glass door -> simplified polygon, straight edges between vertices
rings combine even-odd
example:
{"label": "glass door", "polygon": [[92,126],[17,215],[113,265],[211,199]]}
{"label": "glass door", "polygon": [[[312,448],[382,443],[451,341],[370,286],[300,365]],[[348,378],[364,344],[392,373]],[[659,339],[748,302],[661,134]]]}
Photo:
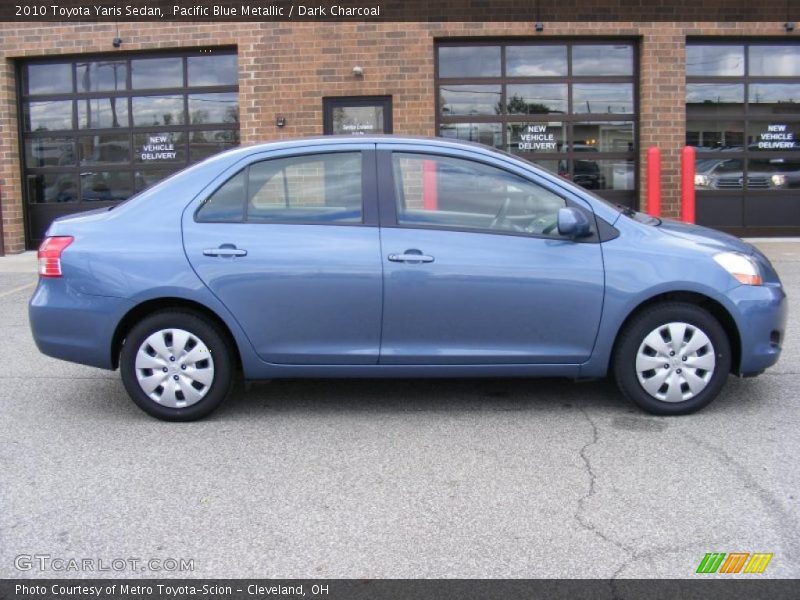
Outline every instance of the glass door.
{"label": "glass door", "polygon": [[392,113],[391,96],[368,96],[366,97],[335,97],[323,99],[324,117],[324,135],[356,135],[387,134],[392,133]]}

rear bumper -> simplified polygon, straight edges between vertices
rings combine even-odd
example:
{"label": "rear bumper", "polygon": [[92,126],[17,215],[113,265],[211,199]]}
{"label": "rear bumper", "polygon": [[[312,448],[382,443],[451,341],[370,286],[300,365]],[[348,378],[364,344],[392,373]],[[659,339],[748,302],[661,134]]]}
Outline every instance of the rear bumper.
{"label": "rear bumper", "polygon": [[111,351],[113,334],[122,316],[132,306],[130,302],[120,298],[82,294],[74,290],[62,279],[41,279],[29,303],[29,318],[34,340],[39,350],[46,355],[63,360],[106,369],[113,369]]}
{"label": "rear bumper", "polygon": [[741,340],[741,357],[738,373],[745,376],[755,375],[772,366],[779,360],[786,329],[788,306],[786,295],[782,287],[778,285],[765,285],[763,286],[741,286],[727,293],[728,297],[736,304],[738,314],[737,318]]}

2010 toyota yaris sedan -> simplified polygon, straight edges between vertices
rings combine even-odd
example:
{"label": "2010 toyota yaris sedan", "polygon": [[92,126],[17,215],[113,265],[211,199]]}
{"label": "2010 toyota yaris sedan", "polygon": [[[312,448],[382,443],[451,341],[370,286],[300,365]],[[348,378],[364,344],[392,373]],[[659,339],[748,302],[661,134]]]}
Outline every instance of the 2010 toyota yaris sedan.
{"label": "2010 toyota yaris sedan", "polygon": [[147,413],[165,420],[193,420],[207,415],[225,400],[240,369],[245,379],[356,377],[540,377],[597,378],[613,374],[623,395],[648,412],[665,415],[691,413],[716,398],[729,374],[755,376],[778,361],[787,315],[786,298],[777,274],[765,256],[748,243],[722,233],[613,206],[573,184],[520,159],[481,146],[438,139],[387,137],[324,137],[238,148],[196,164],[116,207],[60,218],[51,225],[39,250],[39,283],[30,302],[30,321],[37,347],[46,355],[106,369],[119,369],[129,396]]}

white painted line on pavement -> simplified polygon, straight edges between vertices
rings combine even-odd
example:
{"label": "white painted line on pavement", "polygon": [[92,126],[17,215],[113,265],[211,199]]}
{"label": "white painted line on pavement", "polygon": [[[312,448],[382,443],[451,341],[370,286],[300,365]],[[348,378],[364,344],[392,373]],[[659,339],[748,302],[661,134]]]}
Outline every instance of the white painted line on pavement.
{"label": "white painted line on pavement", "polygon": [[36,282],[32,282],[22,286],[0,293],[0,298],[5,297],[24,290],[32,287],[36,285]]}

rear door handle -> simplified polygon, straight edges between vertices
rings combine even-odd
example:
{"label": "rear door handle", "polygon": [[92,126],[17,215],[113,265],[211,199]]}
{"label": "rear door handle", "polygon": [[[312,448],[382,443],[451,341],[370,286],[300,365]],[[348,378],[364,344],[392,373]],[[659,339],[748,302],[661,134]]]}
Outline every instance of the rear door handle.
{"label": "rear door handle", "polygon": [[203,256],[222,257],[226,257],[247,256],[247,250],[243,249],[238,249],[234,244],[223,244],[216,248],[211,248],[203,250]]}
{"label": "rear door handle", "polygon": [[423,263],[429,263],[434,262],[434,257],[417,252],[408,251],[404,254],[388,254],[388,260],[392,262]]}

